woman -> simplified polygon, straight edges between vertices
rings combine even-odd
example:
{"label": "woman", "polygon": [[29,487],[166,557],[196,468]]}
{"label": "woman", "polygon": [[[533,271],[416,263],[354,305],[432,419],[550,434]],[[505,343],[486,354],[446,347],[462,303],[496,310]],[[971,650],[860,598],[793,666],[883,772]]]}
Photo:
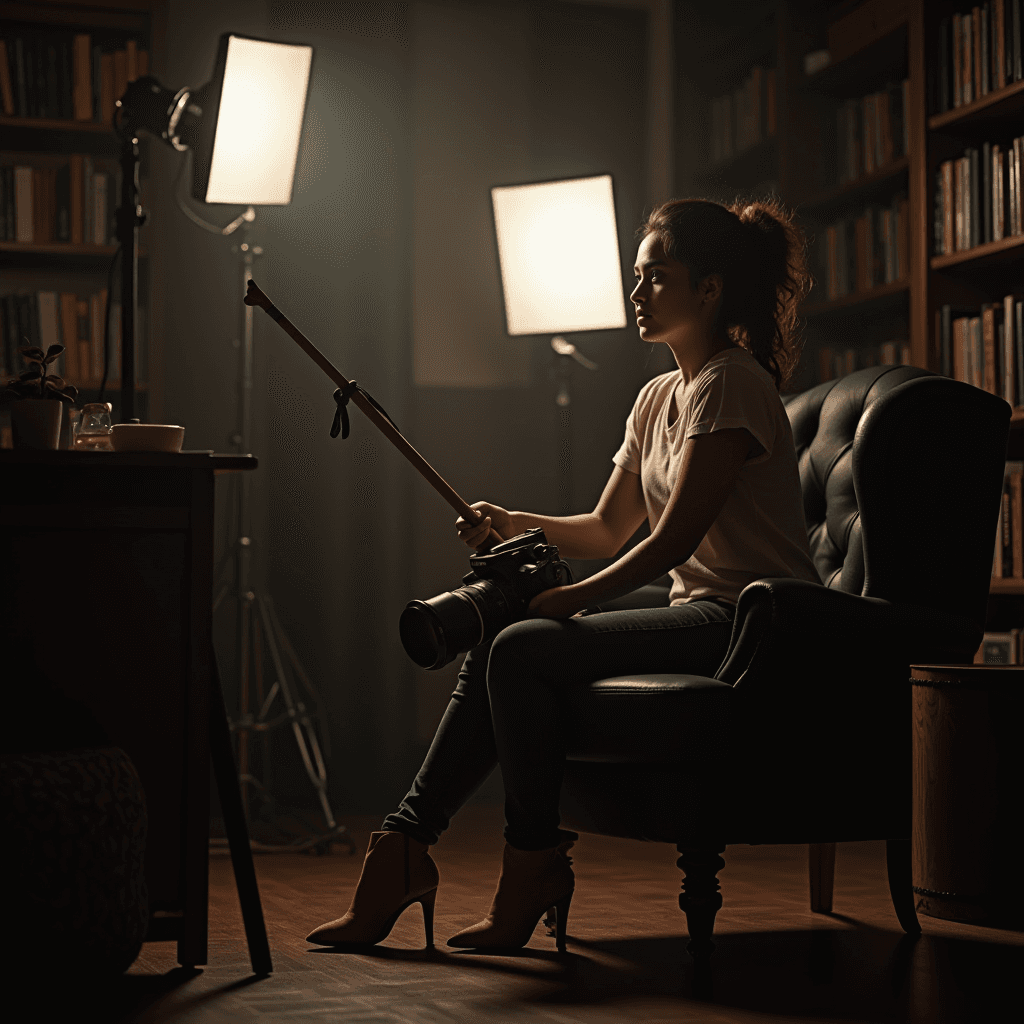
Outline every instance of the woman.
{"label": "woman", "polygon": [[[614,557],[647,518],[651,534],[605,570],[577,583],[542,591],[529,604],[530,615],[466,654],[457,688],[409,794],[372,837],[349,912],[313,931],[307,941],[354,947],[383,941],[406,906],[421,903],[429,943],[439,874],[428,852],[456,812],[500,763],[505,791],[506,843],[498,886],[487,918],[447,940],[450,946],[503,949],[525,946],[545,909],[556,905],[559,949],[575,881],[567,851],[578,837],[560,828],[558,805],[567,730],[576,697],[596,679],[634,672],[684,671],[713,676],[727,652],[738,594],[758,578],[788,576],[820,582],[809,552],[792,431],[779,392],[797,364],[796,306],[809,288],[802,235],[779,203],[763,202],[728,207],[700,200],[676,200],[655,209],[641,229],[632,299],[642,340],[669,346],[679,369],[649,380],[635,401],[610,479],[593,513],[567,517],[541,517],[477,501],[478,521],[457,520],[457,534],[473,549],[483,544],[491,527],[506,539],[539,525],[564,558]],[[611,610],[600,609],[669,572],[672,578],[669,607],[636,608],[627,597]]]}

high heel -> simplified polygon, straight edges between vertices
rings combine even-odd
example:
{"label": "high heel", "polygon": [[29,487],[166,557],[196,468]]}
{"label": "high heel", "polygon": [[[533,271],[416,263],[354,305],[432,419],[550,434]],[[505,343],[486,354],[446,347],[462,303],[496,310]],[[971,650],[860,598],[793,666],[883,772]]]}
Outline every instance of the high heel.
{"label": "high heel", "polygon": [[567,852],[574,844],[570,842],[556,847],[538,851],[520,851],[506,844],[497,888],[487,918],[449,938],[447,945],[455,947],[506,949],[521,948],[529,942],[538,922],[549,908],[553,909],[556,945],[559,952],[565,952],[566,926],[575,880]]}
{"label": "high heel", "polygon": [[439,874],[426,845],[398,832],[374,832],[371,836],[360,877],[348,911],[340,918],[320,926],[307,936],[306,941],[324,945],[360,947],[377,944],[386,938],[403,912],[415,903],[421,904],[427,947],[433,947],[433,918]]}

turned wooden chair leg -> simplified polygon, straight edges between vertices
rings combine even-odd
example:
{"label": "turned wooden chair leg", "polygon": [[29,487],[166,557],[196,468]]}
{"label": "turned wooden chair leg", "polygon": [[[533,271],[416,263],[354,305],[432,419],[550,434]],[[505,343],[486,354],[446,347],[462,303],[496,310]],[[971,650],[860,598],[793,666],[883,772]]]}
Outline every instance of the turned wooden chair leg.
{"label": "turned wooden chair leg", "polygon": [[686,949],[695,960],[709,958],[715,947],[712,936],[716,914],[723,904],[717,874],[726,864],[720,854],[725,850],[724,846],[694,850],[689,850],[677,845],[680,856],[676,863],[684,872],[679,903],[680,908],[686,915],[690,939]]}
{"label": "turned wooden chair leg", "polygon": [[809,874],[810,902],[812,912],[826,914],[832,912],[834,873],[836,844],[832,843],[809,844]]}
{"label": "turned wooden chair leg", "polygon": [[897,917],[905,932],[910,935],[919,935],[922,930],[917,916],[912,881],[911,852],[911,840],[886,840],[886,848],[887,870],[890,894]]}

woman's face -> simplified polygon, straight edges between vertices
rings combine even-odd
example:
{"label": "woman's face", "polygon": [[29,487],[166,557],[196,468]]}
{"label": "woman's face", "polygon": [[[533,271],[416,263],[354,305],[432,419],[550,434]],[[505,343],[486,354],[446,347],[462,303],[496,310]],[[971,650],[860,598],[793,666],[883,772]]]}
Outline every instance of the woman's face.
{"label": "woman's face", "polygon": [[716,296],[707,294],[709,282],[713,293],[715,286],[712,280],[704,283],[697,289],[691,287],[688,268],[672,259],[666,254],[660,240],[653,233],[647,235],[640,244],[634,269],[636,286],[630,296],[635,310],[640,336],[643,341],[683,344],[697,331],[704,331],[709,311],[708,298],[713,303]]}

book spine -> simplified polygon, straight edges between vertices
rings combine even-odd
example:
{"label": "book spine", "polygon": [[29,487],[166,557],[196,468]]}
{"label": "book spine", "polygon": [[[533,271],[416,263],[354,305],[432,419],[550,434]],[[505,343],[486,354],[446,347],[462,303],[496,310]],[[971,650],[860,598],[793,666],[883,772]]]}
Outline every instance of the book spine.
{"label": "book spine", "polygon": [[954,165],[952,160],[946,160],[941,166],[943,186],[943,253],[948,254],[954,252],[954,227],[955,223],[954,182]]}
{"label": "book spine", "polygon": [[1022,68],[1021,8],[1021,0],[1012,0],[1012,44],[1013,66],[1013,80],[1018,81],[1024,78],[1024,68]]}
{"label": "book spine", "polygon": [[1017,199],[1015,206],[1014,234],[1020,234],[1024,229],[1024,220],[1021,216],[1021,162],[1024,158],[1024,135],[1019,135],[1014,140],[1014,195]]}
{"label": "book spine", "polygon": [[93,216],[94,234],[92,241],[97,245],[106,245],[108,241],[107,234],[108,173],[96,173],[94,177],[94,212]]}
{"label": "book spine", "polygon": [[15,240],[20,243],[32,244],[34,240],[33,189],[33,175],[31,167],[17,165],[14,169],[15,193],[16,228]]}
{"label": "book spine", "polygon": [[980,59],[979,63],[980,75],[980,95],[985,96],[990,92],[989,57],[989,40],[990,34],[988,4],[986,3],[979,10],[979,27],[980,31],[979,48]]}
{"label": "book spine", "polygon": [[6,116],[14,116],[15,110],[14,97],[11,74],[11,63],[8,51],[8,42],[0,37],[0,100],[2,100],[3,112]]}
{"label": "book spine", "polygon": [[993,45],[993,63],[994,83],[995,89],[1003,89],[1006,84],[1005,43],[1005,0],[994,0],[993,7],[994,12]]}
{"label": "book spine", "polygon": [[971,13],[965,13],[961,18],[962,45],[961,50],[962,66],[961,73],[962,83],[963,103],[968,104],[974,100],[973,85],[973,58],[972,17]]}
{"label": "book spine", "polygon": [[999,316],[997,340],[1000,347],[1003,372],[1003,399],[1013,408],[1015,399],[1016,387],[1013,341],[1012,320],[1007,320],[1000,308]]}
{"label": "book spine", "polygon": [[984,366],[983,362],[984,354],[981,338],[981,318],[979,316],[969,318],[969,325],[971,372],[970,382],[975,388],[983,389],[984,383]]}
{"label": "book spine", "polygon": [[969,246],[973,248],[981,243],[982,218],[981,214],[979,180],[979,154],[977,148],[971,148],[968,152],[968,172],[970,184],[969,213]]}
{"label": "book spine", "polygon": [[70,242],[71,199],[70,192],[70,164],[63,164],[57,171],[55,183],[56,214],[55,233],[56,240],[62,242]]}
{"label": "book spine", "polygon": [[960,317],[953,321],[952,325],[953,331],[953,343],[954,379],[963,382],[968,382],[967,372],[969,367],[966,338],[966,318]]}
{"label": "book spine", "polygon": [[973,85],[973,99],[978,100],[982,94],[982,85],[981,36],[980,9],[976,6],[971,11],[972,57]]}
{"label": "book spine", "polygon": [[987,142],[982,145],[980,167],[980,186],[983,203],[982,208],[983,218],[981,242],[985,243],[993,241],[993,212],[992,163],[991,144]]}
{"label": "book spine", "polygon": [[962,72],[963,65],[962,54],[962,31],[961,18],[960,14],[954,14],[951,19],[952,31],[952,54],[953,105],[955,109],[963,104],[963,95]]}
{"label": "book spine", "polygon": [[950,55],[951,39],[951,18],[945,16],[940,20],[938,34],[937,86],[936,95],[936,113],[944,113],[951,109]]}
{"label": "book spine", "polygon": [[1018,406],[1024,407],[1024,302],[1016,301],[1014,305],[1014,315],[1013,319],[1014,331],[1014,344],[1017,357],[1018,375]]}
{"label": "book spine", "polygon": [[996,359],[996,335],[993,303],[984,303],[981,308],[981,321],[984,367],[984,378],[983,385],[985,390],[994,395],[999,395]]}
{"label": "book spine", "polygon": [[76,306],[77,318],[78,356],[79,371],[84,385],[91,380],[91,338],[90,315],[91,300],[79,299]]}
{"label": "book spine", "polygon": [[964,162],[962,158],[958,158],[954,163],[955,175],[954,205],[955,226],[954,230],[955,236],[955,251],[960,251],[965,248],[964,243],[965,206],[966,198],[964,184]]}
{"label": "book spine", "polygon": [[91,39],[89,34],[79,34],[74,37],[73,48],[74,104],[74,119],[81,121],[92,121]]}
{"label": "book spine", "polygon": [[62,337],[62,343],[65,347],[66,375],[69,381],[77,386],[81,379],[79,360],[77,324],[77,296],[73,293],[61,293],[60,298]]}
{"label": "book spine", "polygon": [[942,374],[947,377],[953,377],[952,363],[951,334],[951,306],[947,304],[941,307],[940,314],[940,327],[939,336],[941,367]]}
{"label": "book spine", "polygon": [[1019,579],[1024,578],[1024,524],[1022,520],[1024,489],[1024,472],[1015,468],[1010,475],[1010,487],[1011,525],[1012,541],[1011,545],[1012,555],[1012,577]]}

